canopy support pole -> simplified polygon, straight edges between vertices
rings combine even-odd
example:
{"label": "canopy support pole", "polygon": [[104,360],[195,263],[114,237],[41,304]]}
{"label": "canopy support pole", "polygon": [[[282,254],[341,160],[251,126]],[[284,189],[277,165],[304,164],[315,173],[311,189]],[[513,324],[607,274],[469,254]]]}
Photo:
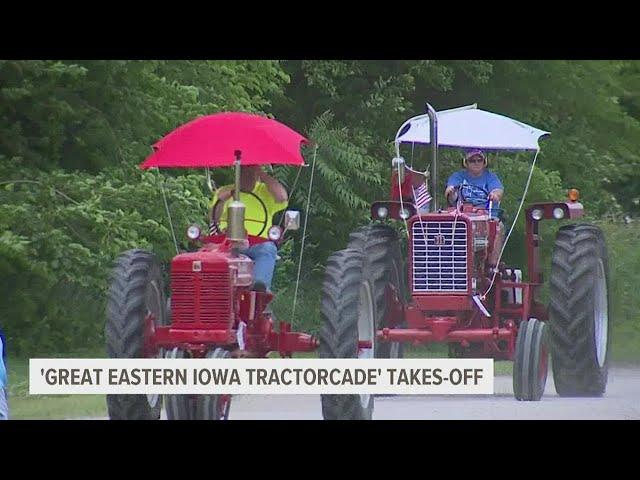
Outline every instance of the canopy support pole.
{"label": "canopy support pole", "polygon": [[301,244],[296,281],[290,324],[292,327],[295,320],[295,316],[298,292],[300,280],[303,257],[304,249],[305,245],[307,224],[309,213],[311,196],[313,185],[314,176],[317,156],[318,144],[316,144],[314,149],[311,173],[307,198],[307,202]]}
{"label": "canopy support pole", "polygon": [[438,212],[438,196],[437,194],[439,190],[438,184],[437,165],[438,142],[437,133],[437,117],[435,109],[428,103],[426,103],[426,108],[430,121],[430,139],[431,147],[432,191],[433,211]]}
{"label": "canopy support pole", "polygon": [[178,244],[176,237],[172,220],[168,204],[166,197],[164,186],[164,178],[160,174],[159,169],[157,169],[158,173],[158,177],[160,181],[160,185],[164,203],[169,222],[170,227],[173,240],[177,255],[180,255]]}
{"label": "canopy support pole", "polygon": [[234,188],[234,194],[233,196],[235,201],[240,201],[240,196],[241,168],[240,164],[241,158],[241,151],[237,149],[234,153],[235,157],[234,166],[235,181]]}

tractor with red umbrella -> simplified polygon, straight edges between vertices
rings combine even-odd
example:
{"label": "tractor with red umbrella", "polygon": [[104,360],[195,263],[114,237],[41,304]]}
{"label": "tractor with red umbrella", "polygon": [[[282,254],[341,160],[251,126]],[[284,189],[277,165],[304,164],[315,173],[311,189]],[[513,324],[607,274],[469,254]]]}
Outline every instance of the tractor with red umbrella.
{"label": "tractor with red umbrella", "polygon": [[[191,226],[186,235],[200,246],[197,250],[178,253],[170,262],[170,299],[166,298],[161,266],[153,253],[139,249],[124,252],[116,259],[109,291],[105,332],[108,353],[111,358],[260,358],[277,351],[282,357],[291,357],[294,352],[307,352],[317,349],[318,340],[307,334],[292,332],[290,323],[275,320],[269,305],[274,296],[269,290],[254,288],[254,262],[241,251],[259,240],[245,231],[245,206],[240,200],[241,168],[266,165],[305,166],[300,147],[310,141],[282,123],[257,115],[233,112],[204,116],[179,127],[154,145],[154,152],[141,164],[141,168],[235,168],[234,196],[227,208],[227,229],[206,236],[198,227]],[[229,417],[231,397],[227,395],[166,395],[164,401],[168,419],[222,420]],[[163,397],[158,395],[108,395],[107,400],[109,416],[113,419],[160,419]],[[269,239],[278,245],[286,232],[300,228],[300,211],[286,210],[282,225],[267,225],[268,218],[264,219]]]}

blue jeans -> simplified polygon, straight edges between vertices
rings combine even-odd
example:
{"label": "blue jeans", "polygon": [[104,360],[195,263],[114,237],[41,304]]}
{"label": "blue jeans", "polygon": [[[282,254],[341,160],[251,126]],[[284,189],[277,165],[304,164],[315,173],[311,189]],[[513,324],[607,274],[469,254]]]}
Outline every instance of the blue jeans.
{"label": "blue jeans", "polygon": [[255,282],[261,281],[265,284],[267,289],[270,290],[277,258],[277,248],[274,242],[268,241],[262,243],[256,244],[241,252],[254,260],[254,272]]}
{"label": "blue jeans", "polygon": [[0,387],[0,420],[9,420],[9,411],[7,399],[8,395],[8,390],[3,387]]}

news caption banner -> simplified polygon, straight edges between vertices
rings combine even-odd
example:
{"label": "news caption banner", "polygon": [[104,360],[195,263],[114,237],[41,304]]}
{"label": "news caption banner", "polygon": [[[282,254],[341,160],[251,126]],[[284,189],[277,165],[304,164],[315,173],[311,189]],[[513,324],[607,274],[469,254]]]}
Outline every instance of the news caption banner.
{"label": "news caption banner", "polygon": [[407,395],[492,395],[494,391],[493,359],[373,359],[365,361],[357,359],[56,359],[29,359],[29,394],[36,394],[233,394],[239,395],[258,394],[384,394]]}

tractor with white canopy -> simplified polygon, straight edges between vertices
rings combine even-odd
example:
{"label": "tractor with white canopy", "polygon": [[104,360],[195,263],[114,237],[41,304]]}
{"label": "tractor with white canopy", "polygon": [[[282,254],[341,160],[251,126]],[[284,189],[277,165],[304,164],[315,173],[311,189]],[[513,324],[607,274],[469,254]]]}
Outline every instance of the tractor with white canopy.
{"label": "tractor with white canopy", "polygon": [[[404,344],[448,343],[449,355],[456,358],[486,358],[514,361],[513,376],[514,395],[518,400],[537,401],[542,397],[546,384],[549,356],[551,360],[555,386],[559,396],[601,396],[606,390],[610,334],[607,249],[602,232],[596,226],[571,222],[558,229],[552,255],[550,299],[548,306],[539,300],[543,279],[539,256],[540,223],[545,220],[576,220],[585,213],[577,190],[571,189],[566,200],[531,204],[523,208],[540,148],[538,141],[550,133],[507,117],[479,109],[474,105],[437,112],[427,103],[427,112],[403,122],[395,137],[396,154],[392,161],[390,199],[373,203],[371,210],[372,223],[351,233],[347,248],[330,256],[323,288],[322,314],[325,323],[320,337],[321,357],[401,358]],[[492,252],[500,221],[489,201],[484,206],[469,202],[461,187],[453,205],[439,205],[438,195],[446,186],[438,178],[438,149],[480,149],[486,152],[531,152],[533,159],[517,211],[509,213],[512,221],[501,247]],[[323,396],[324,418],[371,418],[374,400],[372,396]],[[525,218],[526,277],[520,267],[505,265],[502,258],[521,213]],[[430,165],[415,165],[401,157],[401,145],[428,146]],[[431,203],[426,207],[418,199],[430,185]],[[407,239],[407,251],[402,252],[401,239],[403,230]],[[493,252],[499,261],[491,265],[489,259]]]}

